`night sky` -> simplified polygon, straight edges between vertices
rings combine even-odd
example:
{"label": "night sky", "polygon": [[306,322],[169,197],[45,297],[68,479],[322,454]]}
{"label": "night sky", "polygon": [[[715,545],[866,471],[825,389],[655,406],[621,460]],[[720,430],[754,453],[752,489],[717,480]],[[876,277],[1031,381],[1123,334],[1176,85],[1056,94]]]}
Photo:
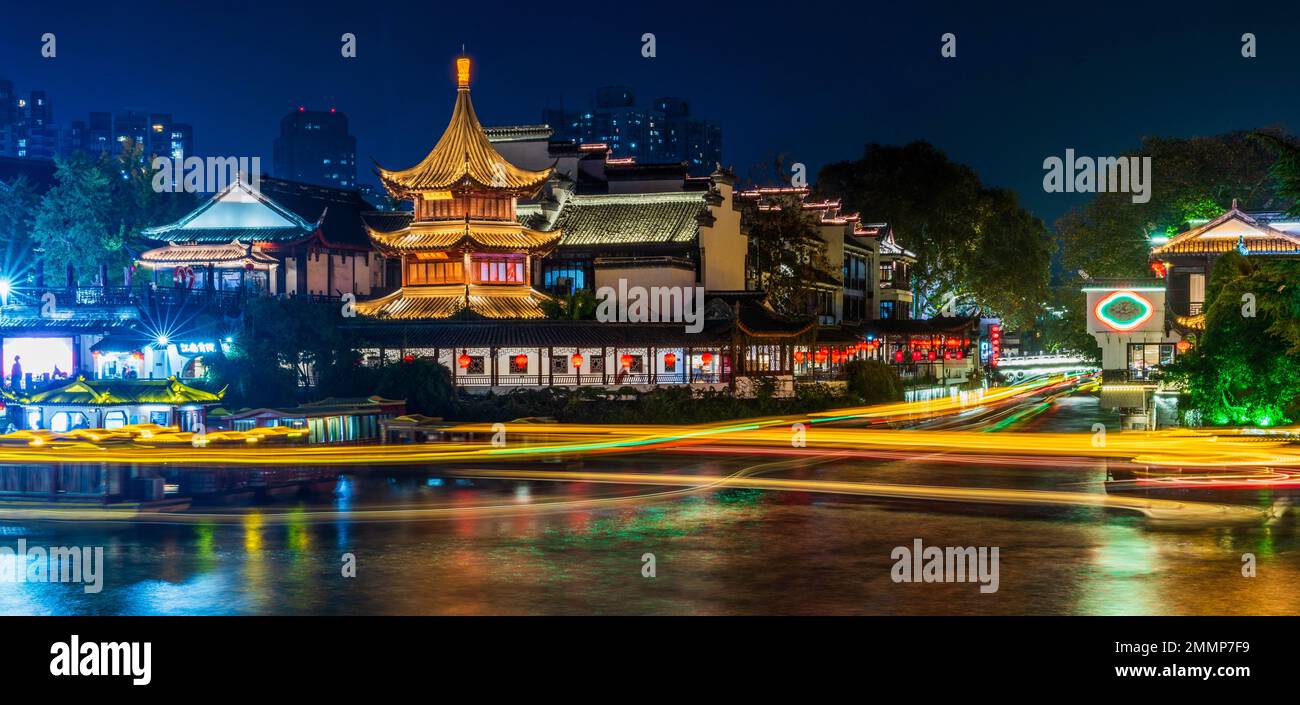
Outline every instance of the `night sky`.
{"label": "night sky", "polygon": [[[46,89],[61,126],[97,110],[143,109],[194,124],[198,154],[261,156],[266,172],[281,116],[299,106],[346,111],[358,143],[359,170],[368,175],[371,157],[390,168],[407,167],[422,158],[446,125],[454,98],[453,61],[463,42],[477,66],[472,95],[484,125],[538,123],[546,105],[585,107],[592,90],[606,84],[631,84],[643,105],[660,94],[687,98],[694,113],[723,123],[725,160],[742,175],[777,152],[808,165],[811,174],[827,162],[859,156],[864,143],[927,139],[979,172],[987,183],[1013,188],[1036,214],[1051,222],[1080,197],[1042,192],[1042,160],[1072,147],[1082,155],[1114,154],[1134,148],[1144,135],[1188,136],[1271,125],[1300,127],[1300,3],[1167,3],[1168,9],[1139,7],[1145,3],[1044,3],[1033,9],[1000,9],[988,3],[764,3],[379,2],[151,2],[131,3],[7,2],[0,12],[0,73],[21,93]],[[940,35],[957,34],[957,59],[940,59]],[[358,35],[358,58],[340,57],[340,34]],[[58,58],[40,58],[40,35],[57,34]],[[1258,58],[1241,58],[1241,33],[1257,34]],[[641,57],[641,35],[656,34],[658,57]]]}

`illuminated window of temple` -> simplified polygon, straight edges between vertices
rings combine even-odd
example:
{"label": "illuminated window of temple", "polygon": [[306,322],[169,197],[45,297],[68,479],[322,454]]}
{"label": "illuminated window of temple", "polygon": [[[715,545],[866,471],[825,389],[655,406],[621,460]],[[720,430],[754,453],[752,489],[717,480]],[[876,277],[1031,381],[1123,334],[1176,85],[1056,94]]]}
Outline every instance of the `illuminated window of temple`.
{"label": "illuminated window of temple", "polygon": [[460,283],[464,283],[464,269],[462,259],[442,261],[413,261],[407,263],[406,281],[407,285],[430,285]]}
{"label": "illuminated window of temple", "polygon": [[528,279],[525,255],[502,255],[500,256],[472,256],[471,266],[473,275],[473,282],[477,284],[528,284]]}

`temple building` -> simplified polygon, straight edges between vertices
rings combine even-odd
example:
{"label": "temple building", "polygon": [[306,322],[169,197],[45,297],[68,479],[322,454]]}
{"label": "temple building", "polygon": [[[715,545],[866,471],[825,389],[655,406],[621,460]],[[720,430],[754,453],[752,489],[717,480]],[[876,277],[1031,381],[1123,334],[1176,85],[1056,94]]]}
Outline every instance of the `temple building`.
{"label": "temple building", "polygon": [[378,169],[380,180],[393,198],[415,204],[409,219],[387,218],[395,227],[387,230],[375,220],[368,230],[377,249],[401,262],[402,287],[393,293],[358,305],[359,314],[388,319],[432,319],[456,316],[464,312],[485,318],[537,319],[544,316],[539,304],[547,295],[533,288],[531,274],[536,260],[552,251],[563,233],[559,229],[544,231],[524,226],[517,217],[516,199],[534,197],[552,175],[553,167],[530,171],[509,163],[491,146],[474,112],[469,89],[469,59],[462,58],[457,61],[458,91],[450,122],[440,140],[420,163],[403,170]]}
{"label": "temple building", "polygon": [[336,297],[346,294],[365,296],[385,286],[386,272],[383,258],[373,252],[360,214],[374,210],[357,192],[266,177],[253,184],[239,179],[174,223],[145,229],[142,234],[160,245],[139,254],[137,261],[157,285],[216,291],[253,291],[276,295],[304,295]]}
{"label": "temple building", "polygon": [[[734,176],[718,167],[710,177],[694,178],[678,165],[643,166],[610,160],[605,145],[552,144],[547,129],[511,128],[486,131],[477,120],[470,97],[470,60],[457,60],[457,93],[451,119],[441,138],[422,161],[407,170],[377,170],[391,197],[413,202],[412,212],[370,213],[364,216],[376,249],[401,264],[402,287],[390,294],[358,302],[356,329],[372,346],[365,351],[368,364],[428,356],[447,366],[459,386],[491,388],[587,384],[649,387],[658,384],[735,385],[757,375],[780,376],[787,391],[793,387],[794,346],[813,344],[815,322],[783,318],[765,305],[762,292],[745,291],[746,236],[733,198]],[[697,331],[683,321],[623,322],[544,320],[543,303],[578,292],[623,287],[659,288],[690,296],[698,288],[704,300]]]}

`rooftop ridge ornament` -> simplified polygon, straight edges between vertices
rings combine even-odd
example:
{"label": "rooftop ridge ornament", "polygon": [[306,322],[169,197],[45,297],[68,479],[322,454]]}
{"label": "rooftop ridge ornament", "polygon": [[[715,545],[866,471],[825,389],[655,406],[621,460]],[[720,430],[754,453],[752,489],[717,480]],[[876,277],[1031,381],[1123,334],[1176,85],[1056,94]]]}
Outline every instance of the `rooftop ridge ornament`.
{"label": "rooftop ridge ornament", "polygon": [[475,113],[468,88],[471,61],[463,56],[456,59],[458,88],[451,117],[442,135],[433,148],[418,164],[407,169],[389,170],[377,164],[378,177],[390,194],[405,201],[418,195],[457,189],[511,195],[521,198],[532,198],[541,190],[554,171],[557,160],[544,169],[536,171],[519,167],[506,160],[496,149],[486,135]]}

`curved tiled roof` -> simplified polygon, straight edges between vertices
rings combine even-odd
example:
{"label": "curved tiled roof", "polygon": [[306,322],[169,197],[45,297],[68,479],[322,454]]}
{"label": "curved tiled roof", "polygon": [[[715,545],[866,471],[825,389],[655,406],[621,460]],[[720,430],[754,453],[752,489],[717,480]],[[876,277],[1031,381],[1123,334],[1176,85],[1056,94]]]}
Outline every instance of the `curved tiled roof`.
{"label": "curved tiled roof", "polygon": [[469,222],[424,226],[420,225],[392,232],[384,232],[372,229],[369,234],[376,244],[385,249],[396,252],[460,249],[489,252],[516,252],[541,253],[548,252],[560,238],[560,231],[544,232],[521,228],[515,223],[502,223]]}
{"label": "curved tiled roof", "polygon": [[248,260],[252,262],[275,263],[276,259],[264,253],[251,244],[240,243],[237,239],[225,244],[193,244],[183,245],[169,244],[163,247],[152,249],[140,254],[139,260],[146,263],[166,264],[184,262],[203,262],[207,263],[230,262]]}
{"label": "curved tiled roof", "polygon": [[[701,192],[670,192],[645,194],[582,195],[572,197],[564,203],[552,227],[564,231],[558,244],[565,246],[665,243],[691,243],[697,237],[701,219],[708,213],[706,194]],[[533,225],[538,217],[536,212],[520,210],[520,220]]]}
{"label": "curved tiled roof", "polygon": [[80,377],[66,385],[32,394],[23,399],[22,403],[31,404],[97,406],[127,404],[202,404],[219,402],[224,393],[213,393],[183,384],[174,377],[164,380],[87,380]]}
{"label": "curved tiled roof", "polygon": [[467,290],[465,285],[406,287],[386,296],[374,300],[357,302],[357,312],[361,315],[375,318],[395,320],[443,319],[455,317],[478,317],[490,319],[538,319],[546,317],[540,306],[548,296],[527,286],[482,286],[470,285]]}
{"label": "curved tiled roof", "polygon": [[550,176],[555,167],[537,171],[523,169],[509,163],[492,145],[474,112],[466,77],[460,85],[450,121],[440,140],[423,160],[414,166],[403,170],[377,169],[381,181],[395,197],[404,198],[417,191],[446,191],[458,186],[470,186],[480,190],[506,192],[530,196],[536,193]]}

